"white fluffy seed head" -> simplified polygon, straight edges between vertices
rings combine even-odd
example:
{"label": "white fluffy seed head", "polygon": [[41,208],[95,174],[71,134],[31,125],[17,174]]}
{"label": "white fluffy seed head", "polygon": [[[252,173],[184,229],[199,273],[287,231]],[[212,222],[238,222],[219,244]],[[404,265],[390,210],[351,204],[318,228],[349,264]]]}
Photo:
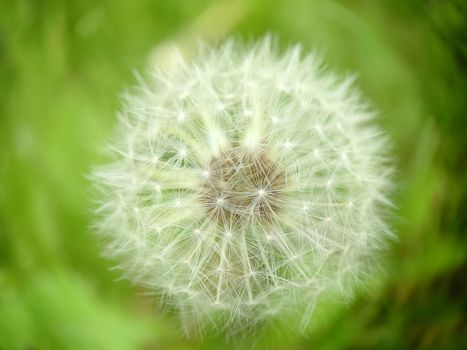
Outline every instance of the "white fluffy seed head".
{"label": "white fluffy seed head", "polygon": [[107,253],[118,258],[119,266],[128,278],[158,294],[163,301],[178,310],[186,333],[203,330],[204,325],[234,333],[286,314],[300,315],[304,325],[309,321],[315,303],[323,293],[338,292],[344,299],[351,296],[353,287],[369,272],[369,264],[390,233],[384,222],[384,211],[390,204],[387,197],[392,170],[387,161],[387,141],[376,127],[371,125],[373,117],[351,85],[351,79],[341,81],[323,70],[313,55],[302,55],[298,45],[279,55],[268,38],[247,48],[232,40],[214,49],[203,45],[190,61],[178,56],[169,71],[156,71],[132,93],[127,95],[120,115],[118,135],[113,143],[116,161],[95,171],[95,179],[101,190],[98,227],[105,240]]}

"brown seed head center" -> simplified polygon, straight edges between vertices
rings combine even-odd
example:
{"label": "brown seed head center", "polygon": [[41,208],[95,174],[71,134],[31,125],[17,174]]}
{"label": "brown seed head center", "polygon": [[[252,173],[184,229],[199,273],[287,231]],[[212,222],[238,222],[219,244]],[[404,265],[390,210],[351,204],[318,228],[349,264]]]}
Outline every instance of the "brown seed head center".
{"label": "brown seed head center", "polygon": [[223,226],[230,227],[256,222],[272,222],[280,209],[283,198],[286,178],[284,172],[270,159],[263,149],[253,151],[240,147],[234,147],[222,152],[219,156],[212,158],[207,169],[204,173],[200,199],[210,218]]}

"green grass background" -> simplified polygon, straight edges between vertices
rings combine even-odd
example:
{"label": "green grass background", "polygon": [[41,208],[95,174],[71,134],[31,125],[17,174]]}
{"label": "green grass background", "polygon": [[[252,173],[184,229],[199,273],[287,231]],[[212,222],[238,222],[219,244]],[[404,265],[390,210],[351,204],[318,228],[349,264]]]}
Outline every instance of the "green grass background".
{"label": "green grass background", "polygon": [[[118,96],[127,87],[135,83],[134,69],[144,72],[151,52],[162,41],[197,36],[197,21],[215,1],[123,1],[1,0],[0,5],[0,349],[228,349],[222,337],[209,337],[202,341],[182,338],[174,315],[163,315],[152,299],[144,296],[144,291],[132,286],[111,269],[112,263],[100,257],[97,240],[89,228],[92,218],[88,173],[93,165],[106,160],[99,151],[112,132],[119,103]],[[400,238],[391,244],[384,259],[385,271],[375,286],[359,294],[353,304],[333,308],[317,320],[306,334],[298,335],[279,328],[245,341],[259,348],[290,349],[467,349],[467,243],[467,221],[466,18],[467,8],[464,1],[380,0],[316,1],[240,0],[235,1],[216,1],[217,5],[240,9],[241,16],[228,29],[228,33],[248,39],[258,38],[268,32],[277,34],[282,45],[299,42],[307,49],[318,49],[331,67],[342,73],[359,73],[358,84],[380,112],[379,122],[393,138],[399,186],[394,198],[399,209],[391,221]],[[226,11],[223,15],[205,19],[202,35],[215,35],[234,12]]]}

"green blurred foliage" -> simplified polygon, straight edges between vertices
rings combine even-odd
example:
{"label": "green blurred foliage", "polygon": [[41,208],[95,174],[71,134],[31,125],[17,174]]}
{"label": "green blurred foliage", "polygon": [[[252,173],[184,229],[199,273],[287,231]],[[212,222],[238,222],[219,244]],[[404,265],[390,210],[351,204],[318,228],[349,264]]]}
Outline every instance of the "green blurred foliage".
{"label": "green blurred foliage", "polygon": [[[350,305],[334,305],[319,312],[308,333],[301,335],[277,327],[245,341],[242,346],[281,349],[467,349],[467,270],[466,253],[467,215],[466,60],[467,54],[466,19],[467,7],[464,1],[381,0],[315,1],[298,0],[166,1],[48,1],[18,0],[0,2],[0,349],[216,349],[232,347],[220,337],[209,337],[203,341],[182,339],[174,315],[163,315],[151,298],[145,297],[143,291],[118,278],[118,273],[111,270],[112,263],[99,256],[99,245],[90,228],[92,221],[90,185],[86,177],[92,166],[106,159],[100,151],[112,131],[120,93],[135,81],[133,69],[144,72],[152,50],[161,41],[192,34],[193,24],[215,1],[219,7],[233,5],[242,9],[242,18],[230,29],[230,33],[250,40],[271,32],[278,35],[281,45],[299,42],[307,49],[317,50],[329,65],[344,74],[358,73],[359,84],[380,114],[379,121],[393,139],[398,171],[398,192],[393,199],[399,208],[391,223],[400,236],[384,257],[385,273]],[[205,30],[212,33],[225,18],[213,18]]]}

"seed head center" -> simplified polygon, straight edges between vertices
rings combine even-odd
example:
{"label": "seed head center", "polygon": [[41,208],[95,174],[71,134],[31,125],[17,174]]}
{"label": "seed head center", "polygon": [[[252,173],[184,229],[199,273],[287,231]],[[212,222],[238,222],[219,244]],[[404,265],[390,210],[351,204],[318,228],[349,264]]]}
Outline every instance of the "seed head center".
{"label": "seed head center", "polygon": [[208,167],[203,173],[210,176],[202,176],[202,184],[200,192],[200,200],[212,220],[224,226],[235,226],[258,222],[272,222],[279,210],[284,196],[285,182],[285,174],[276,163],[272,161],[264,149],[251,150],[243,147],[233,147],[210,159]]}

